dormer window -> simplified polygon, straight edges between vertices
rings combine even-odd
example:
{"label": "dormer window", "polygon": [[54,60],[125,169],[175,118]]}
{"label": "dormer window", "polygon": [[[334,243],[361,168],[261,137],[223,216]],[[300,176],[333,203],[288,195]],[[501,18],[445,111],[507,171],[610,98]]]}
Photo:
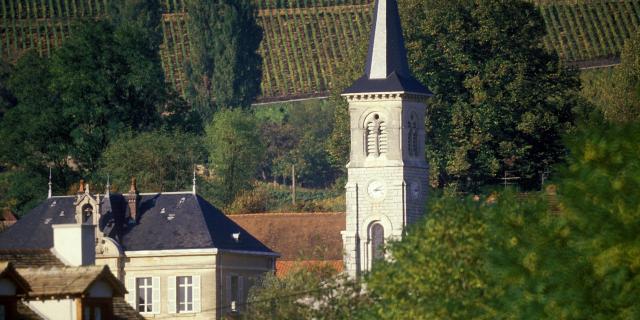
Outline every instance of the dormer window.
{"label": "dormer window", "polygon": [[85,204],[82,208],[82,222],[85,223],[90,223],[92,222],[93,208],[90,204]]}

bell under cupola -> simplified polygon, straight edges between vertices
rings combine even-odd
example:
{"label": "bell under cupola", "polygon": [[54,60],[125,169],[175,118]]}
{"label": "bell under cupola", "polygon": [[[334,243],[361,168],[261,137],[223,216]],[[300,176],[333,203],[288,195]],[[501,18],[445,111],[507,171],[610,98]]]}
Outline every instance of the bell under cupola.
{"label": "bell under cupola", "polygon": [[90,188],[89,184],[86,184],[84,180],[80,180],[79,187],[76,196],[76,200],[74,204],[76,208],[75,213],[75,218],[76,224],[85,224],[98,225],[100,217],[100,200],[99,195],[95,195],[95,196],[90,193]]}

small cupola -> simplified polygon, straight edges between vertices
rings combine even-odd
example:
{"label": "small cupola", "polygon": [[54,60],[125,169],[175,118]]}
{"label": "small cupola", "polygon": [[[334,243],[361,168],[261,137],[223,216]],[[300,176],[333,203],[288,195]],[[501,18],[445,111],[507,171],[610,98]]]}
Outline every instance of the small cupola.
{"label": "small cupola", "polygon": [[76,224],[83,224],[98,225],[99,220],[100,216],[99,214],[100,210],[100,201],[98,197],[95,197],[90,194],[90,189],[89,185],[84,180],[80,180],[79,187],[77,191],[76,200],[74,203],[75,207],[75,218]]}

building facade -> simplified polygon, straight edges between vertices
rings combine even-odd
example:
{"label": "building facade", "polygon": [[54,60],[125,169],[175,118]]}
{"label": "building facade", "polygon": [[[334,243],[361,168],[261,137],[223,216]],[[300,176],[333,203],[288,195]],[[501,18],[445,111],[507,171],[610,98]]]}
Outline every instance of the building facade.
{"label": "building facade", "polygon": [[205,200],[194,192],[139,193],[133,180],[129,192],[122,194],[110,193],[92,194],[82,182],[76,196],[51,196],[0,236],[0,251],[10,249],[49,249],[67,265],[107,265],[127,289],[125,300],[145,318],[171,319],[186,316],[195,319],[218,319],[228,314],[242,313],[250,285],[266,272],[272,272],[278,255],[271,250]]}
{"label": "building facade", "polygon": [[351,140],[350,160],[347,165],[348,181],[346,188],[346,227],[342,234],[344,250],[344,260],[346,271],[353,277],[370,270],[376,260],[385,258],[384,245],[389,239],[401,237],[405,227],[419,219],[424,213],[428,184],[428,167],[424,154],[425,137],[424,126],[427,99],[432,93],[411,76],[409,71],[396,0],[376,0],[373,22],[365,70],[365,74],[343,93],[349,104]]}

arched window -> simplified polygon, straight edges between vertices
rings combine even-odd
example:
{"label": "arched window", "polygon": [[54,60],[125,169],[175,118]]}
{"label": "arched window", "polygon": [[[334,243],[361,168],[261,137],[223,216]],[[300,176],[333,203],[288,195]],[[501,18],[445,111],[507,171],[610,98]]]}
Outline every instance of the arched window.
{"label": "arched window", "polygon": [[371,247],[371,256],[372,266],[376,261],[384,259],[384,230],[383,226],[379,223],[373,223],[370,228],[370,235],[371,239],[370,243]]}
{"label": "arched window", "polygon": [[380,156],[382,154],[387,152],[387,132],[386,123],[382,120],[378,114],[374,114],[368,118],[366,122],[366,141],[367,145],[366,150],[366,155],[368,156],[372,155],[376,157]]}
{"label": "arched window", "polygon": [[89,204],[85,204],[82,208],[82,222],[85,223],[92,223],[93,207]]}
{"label": "arched window", "polygon": [[418,156],[418,150],[417,123],[417,119],[416,114],[412,113],[408,122],[408,130],[407,137],[408,151],[410,156]]}

